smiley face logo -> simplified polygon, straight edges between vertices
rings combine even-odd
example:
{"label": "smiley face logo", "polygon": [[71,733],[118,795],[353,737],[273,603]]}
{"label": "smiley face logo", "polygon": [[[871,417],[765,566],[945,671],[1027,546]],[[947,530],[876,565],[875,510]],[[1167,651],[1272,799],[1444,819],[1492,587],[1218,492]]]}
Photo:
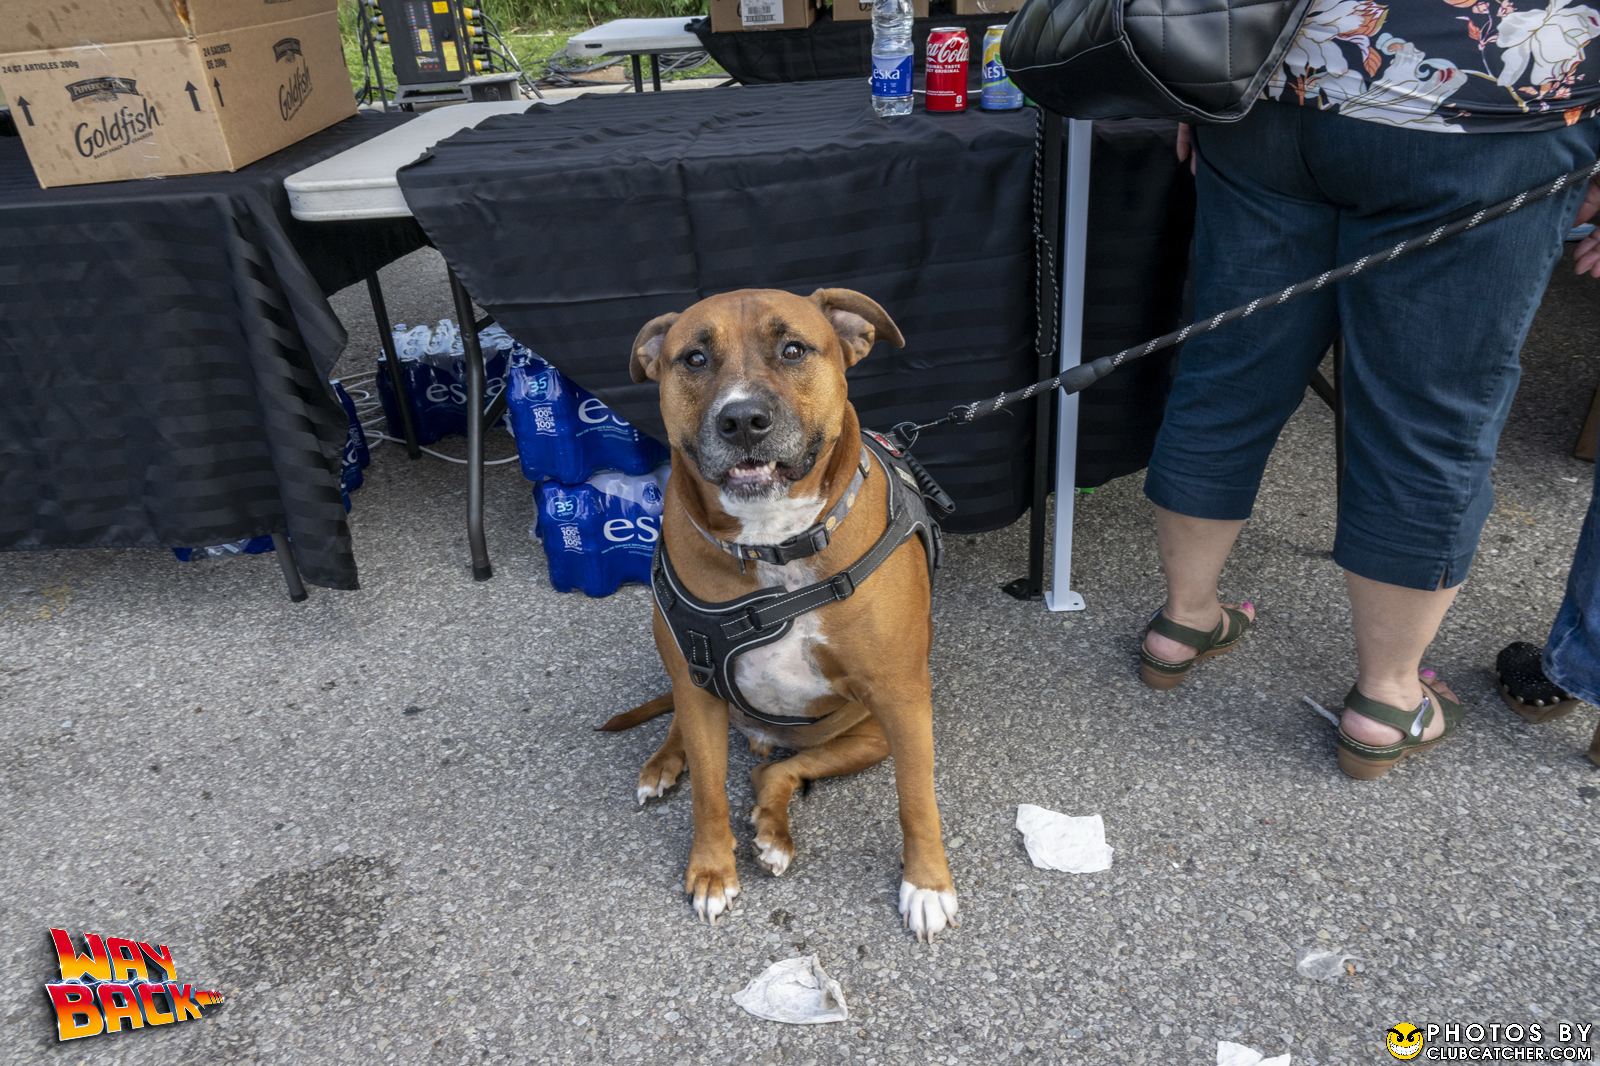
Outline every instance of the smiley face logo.
{"label": "smiley face logo", "polygon": [[1424,1044],[1423,1032],[1408,1022],[1401,1022],[1387,1030],[1385,1036],[1387,1049],[1393,1058],[1404,1061],[1416,1059],[1422,1052]]}

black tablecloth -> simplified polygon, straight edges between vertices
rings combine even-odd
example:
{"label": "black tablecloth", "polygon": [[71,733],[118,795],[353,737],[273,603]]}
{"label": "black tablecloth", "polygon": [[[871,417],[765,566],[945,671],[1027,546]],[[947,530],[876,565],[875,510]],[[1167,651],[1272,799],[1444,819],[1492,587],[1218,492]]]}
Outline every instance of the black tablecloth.
{"label": "black tablecloth", "polygon": [[269,532],[288,533],[305,580],[325,587],[354,588],[358,581],[337,476],[348,423],[326,380],[347,338],[324,296],[423,244],[413,222],[307,225],[290,218],[283,178],[391,128],[412,116],[361,114],[237,172],[40,190],[17,138],[0,140],[0,549],[209,545]]}
{"label": "black tablecloth", "polygon": [[[871,114],[862,82],[832,82],[587,98],[491,119],[438,145],[427,159],[401,171],[401,186],[417,219],[478,300],[513,334],[642,427],[661,435],[656,387],[630,383],[627,368],[631,341],[647,319],[717,292],[748,286],[808,292],[827,285],[859,289],[885,305],[910,342],[904,352],[881,347],[851,371],[851,394],[868,426],[939,412],[947,401],[1025,384],[1033,372],[1031,197],[1035,119],[1033,111],[879,120]],[[954,528],[990,528],[1012,521],[1027,504],[1028,419],[1001,418],[927,444],[924,454],[962,507]]]}
{"label": "black tablecloth", "polygon": [[[628,351],[636,332],[649,318],[729,288],[772,287],[807,293],[820,286],[856,287],[883,303],[909,338],[904,352],[881,347],[851,371],[851,394],[866,424],[885,428],[902,419],[927,420],[951,405],[1035,380],[1032,206],[1035,113],[916,114],[887,122],[871,116],[864,82],[854,81],[588,98],[489,121],[439,144],[427,158],[401,172],[401,187],[419,221],[480,302],[515,335],[644,429],[661,432],[655,388],[628,381]],[[1113,350],[1169,328],[1179,310],[1192,208],[1188,175],[1172,158],[1170,125],[1109,122],[1096,127],[1088,334],[1092,354]],[[950,528],[967,532],[1013,521],[1029,504],[1032,455],[1031,410],[925,435],[917,450],[960,504]],[[1101,384],[1084,402],[1080,484],[1091,485],[1143,466],[1160,413],[1166,364],[1156,361]]]}
{"label": "black tablecloth", "polygon": [[[750,84],[859,77],[865,83],[871,70],[871,20],[834,21],[831,8],[822,10],[813,26],[804,29],[712,32],[709,19],[696,20],[688,25],[714,60],[741,83]],[[914,71],[923,73],[928,32],[935,27],[957,26],[967,30],[971,48],[968,84],[981,85],[981,51],[986,27],[1007,22],[1012,14],[954,15],[947,11],[913,21]]]}

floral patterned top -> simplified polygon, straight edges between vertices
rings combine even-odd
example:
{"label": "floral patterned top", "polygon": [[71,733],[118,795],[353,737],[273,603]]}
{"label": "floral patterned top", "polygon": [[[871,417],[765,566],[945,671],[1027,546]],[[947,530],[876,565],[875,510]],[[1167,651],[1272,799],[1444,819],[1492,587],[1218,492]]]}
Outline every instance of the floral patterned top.
{"label": "floral patterned top", "polygon": [[1545,129],[1596,117],[1600,106],[1600,9],[1570,0],[1313,0],[1303,25],[1264,93],[1265,98],[1310,106],[1369,121],[1442,132],[1492,132]]}

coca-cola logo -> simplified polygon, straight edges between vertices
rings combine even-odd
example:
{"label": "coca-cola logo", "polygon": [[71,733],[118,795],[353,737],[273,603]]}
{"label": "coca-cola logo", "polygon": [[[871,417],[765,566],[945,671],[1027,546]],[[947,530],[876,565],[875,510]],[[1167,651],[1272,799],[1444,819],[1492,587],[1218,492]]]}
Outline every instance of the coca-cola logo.
{"label": "coca-cola logo", "polygon": [[970,53],[969,40],[963,36],[946,38],[929,44],[927,55],[927,62],[944,64],[953,63],[964,63],[968,61]]}

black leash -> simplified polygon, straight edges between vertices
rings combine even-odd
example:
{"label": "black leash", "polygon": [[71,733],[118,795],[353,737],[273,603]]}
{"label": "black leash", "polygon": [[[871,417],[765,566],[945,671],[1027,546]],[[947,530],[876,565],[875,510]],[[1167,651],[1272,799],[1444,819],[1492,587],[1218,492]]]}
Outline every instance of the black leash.
{"label": "black leash", "polygon": [[1600,160],[1592,163],[1421,235],[1401,241],[1386,252],[1370,254],[1289,287],[1275,295],[1267,295],[1135,346],[1072,368],[1056,376],[988,399],[954,406],[944,416],[927,423],[902,422],[893,429],[909,451],[921,431],[945,424],[966,424],[998,413],[1010,405],[1029,400],[1046,390],[1059,389],[1070,395],[1081,391],[1131,360],[1139,359],[1253,314],[1264,307],[1275,307],[1358,274],[1367,268],[1383,265],[1412,252],[1433,245],[1555,195],[1572,184],[1590,181],[1600,174]]}

